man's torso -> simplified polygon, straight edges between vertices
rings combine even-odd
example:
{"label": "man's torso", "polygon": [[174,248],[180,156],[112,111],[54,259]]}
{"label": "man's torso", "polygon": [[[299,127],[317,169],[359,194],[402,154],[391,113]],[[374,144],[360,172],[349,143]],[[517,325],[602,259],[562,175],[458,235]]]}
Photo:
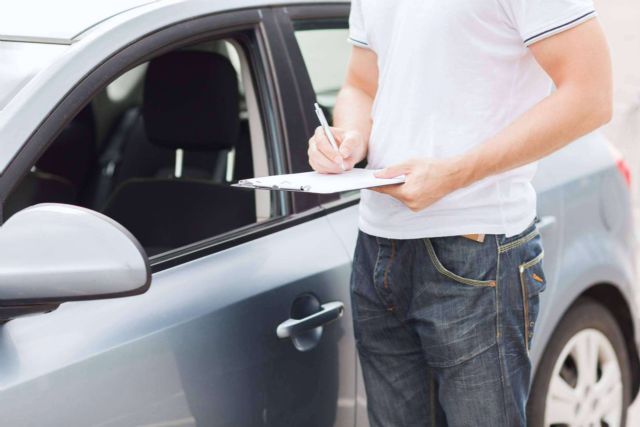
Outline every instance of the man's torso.
{"label": "man's torso", "polygon": [[[445,158],[459,155],[489,139],[547,95],[552,85],[510,23],[498,0],[451,0],[446,2],[405,0],[361,0],[361,11],[368,45],[378,56],[379,86],[373,109],[373,126],[369,149],[368,163],[370,168],[381,168],[413,158]],[[535,172],[535,163],[500,175],[494,176],[454,193],[421,212],[413,213],[398,201],[382,194],[363,191],[360,226],[363,231],[386,238],[413,238],[480,233],[513,235],[523,230],[535,217],[535,192],[530,182]]]}

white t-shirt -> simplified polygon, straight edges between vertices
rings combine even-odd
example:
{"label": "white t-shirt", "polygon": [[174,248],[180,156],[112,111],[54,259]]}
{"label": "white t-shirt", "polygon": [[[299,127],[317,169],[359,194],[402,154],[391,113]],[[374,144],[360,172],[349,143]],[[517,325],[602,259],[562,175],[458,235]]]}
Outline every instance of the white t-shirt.
{"label": "white t-shirt", "polygon": [[[368,168],[383,168],[413,158],[446,158],[463,153],[492,137],[549,94],[553,83],[534,58],[528,45],[579,24],[597,15],[591,0],[353,0],[350,19],[350,40],[354,45],[372,49],[378,56],[379,84],[372,112],[373,127],[369,144]],[[380,237],[404,239],[484,233],[514,235],[525,229],[534,219],[536,210],[536,195],[531,183],[537,165],[531,164],[483,180],[451,194],[425,210],[415,213],[390,196],[366,190],[362,191],[359,226],[362,231]]]}

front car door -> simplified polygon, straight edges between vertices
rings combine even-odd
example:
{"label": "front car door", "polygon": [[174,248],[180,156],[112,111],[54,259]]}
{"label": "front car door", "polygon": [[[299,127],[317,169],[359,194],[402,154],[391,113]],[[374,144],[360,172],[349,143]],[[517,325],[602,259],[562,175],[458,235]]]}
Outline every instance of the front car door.
{"label": "front car door", "polygon": [[[146,294],[129,298],[64,304],[52,313],[12,320],[0,327],[0,407],[5,425],[166,425],[247,426],[346,426],[354,424],[356,355],[351,328],[348,286],[351,254],[331,226],[317,198],[294,199],[292,195],[276,194],[267,199],[268,215],[252,224],[152,257],[153,283]],[[65,97],[27,143],[0,179],[3,201],[29,171],[65,122],[91,100],[88,94],[94,94],[121,73],[155,55],[209,37],[235,41],[244,53],[250,69],[249,77],[260,116],[251,133],[254,157],[262,153],[270,174],[295,170],[280,143],[290,144],[302,112],[281,107],[292,104],[291,95],[279,82],[292,78],[292,70],[276,56],[267,55],[282,48],[271,34],[274,30],[271,10],[248,10],[198,17],[161,29],[140,27],[147,35],[104,62]],[[292,337],[278,338],[277,331],[286,320]],[[256,201],[264,213],[264,195],[256,195]],[[319,321],[316,315],[330,312]],[[261,139],[267,146],[258,148]]]}
{"label": "front car door", "polygon": [[[350,6],[347,2],[328,4],[296,5],[282,7],[276,10],[273,18],[278,24],[289,58],[289,63],[298,80],[298,96],[303,107],[304,120],[301,125],[299,144],[289,147],[292,158],[297,159],[298,171],[308,170],[306,147],[307,136],[313,133],[318,124],[313,111],[313,103],[318,102],[324,110],[330,124],[337,95],[345,79],[352,45],[348,43],[348,22]],[[351,257],[353,256],[358,230],[357,220],[358,212],[359,192],[348,192],[337,195],[327,195],[320,198],[334,233],[342,242]],[[356,424],[360,427],[369,426],[366,404],[366,396],[359,363],[357,368]]]}

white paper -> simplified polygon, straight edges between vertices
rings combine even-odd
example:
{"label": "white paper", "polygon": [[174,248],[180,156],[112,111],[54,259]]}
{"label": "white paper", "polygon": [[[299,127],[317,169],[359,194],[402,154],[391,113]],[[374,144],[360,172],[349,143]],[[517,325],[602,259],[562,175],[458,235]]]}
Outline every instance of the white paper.
{"label": "white paper", "polygon": [[308,172],[295,174],[279,175],[257,178],[240,180],[237,186],[256,188],[275,190],[298,191],[326,194],[369,188],[393,184],[403,183],[406,180],[404,176],[388,179],[377,178],[374,176],[375,170],[357,168],[338,174],[322,174],[315,172]]}

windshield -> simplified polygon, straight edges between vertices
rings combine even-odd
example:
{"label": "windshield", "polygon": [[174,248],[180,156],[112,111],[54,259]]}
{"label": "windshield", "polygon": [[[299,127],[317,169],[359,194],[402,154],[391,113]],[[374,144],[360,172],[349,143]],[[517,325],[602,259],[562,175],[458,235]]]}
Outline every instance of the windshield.
{"label": "windshield", "polygon": [[2,110],[19,91],[42,69],[62,54],[69,46],[65,45],[0,41],[0,85],[0,110]]}

